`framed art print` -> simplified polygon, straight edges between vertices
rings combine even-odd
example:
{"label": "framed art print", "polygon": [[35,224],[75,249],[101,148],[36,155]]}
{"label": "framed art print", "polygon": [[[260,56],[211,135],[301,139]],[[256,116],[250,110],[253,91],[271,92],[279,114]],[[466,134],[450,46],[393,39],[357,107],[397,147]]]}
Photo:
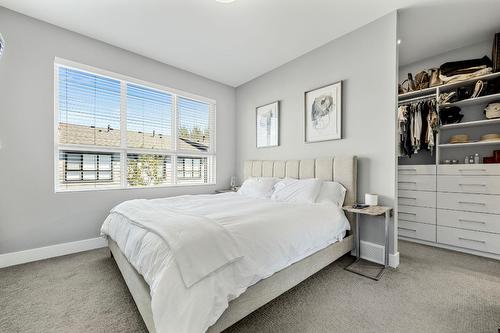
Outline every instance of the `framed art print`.
{"label": "framed art print", "polygon": [[258,107],[256,109],[256,144],[257,148],[270,147],[279,146],[279,101],[277,101],[272,103]]}
{"label": "framed art print", "polygon": [[305,142],[314,142],[341,139],[342,137],[341,129],[342,123],[342,80],[336,83],[309,91],[305,93]]}

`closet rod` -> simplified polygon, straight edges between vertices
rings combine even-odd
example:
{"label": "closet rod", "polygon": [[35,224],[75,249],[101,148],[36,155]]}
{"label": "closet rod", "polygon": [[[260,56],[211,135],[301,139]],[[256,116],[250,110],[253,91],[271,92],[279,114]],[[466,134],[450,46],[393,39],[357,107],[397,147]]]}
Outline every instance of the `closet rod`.
{"label": "closet rod", "polygon": [[404,104],[408,104],[407,103],[423,99],[427,99],[436,98],[436,94],[434,93],[432,94],[431,94],[423,96],[412,98],[400,101],[398,101],[398,105]]}

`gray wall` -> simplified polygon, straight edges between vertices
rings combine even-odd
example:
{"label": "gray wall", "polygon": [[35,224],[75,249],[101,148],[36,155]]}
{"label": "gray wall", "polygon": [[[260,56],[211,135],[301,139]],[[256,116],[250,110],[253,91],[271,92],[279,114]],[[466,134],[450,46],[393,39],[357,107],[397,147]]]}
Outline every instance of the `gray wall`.
{"label": "gray wall", "polygon": [[[235,171],[235,89],[230,87],[123,50],[16,13],[0,7],[0,31],[8,44],[0,64],[0,254],[55,244],[97,237],[100,226],[110,208],[121,201],[133,198],[146,198],[205,192],[228,186],[229,178]],[[211,98],[217,100],[217,186],[150,189],[113,190],[66,193],[54,193],[54,167],[53,163],[54,145],[54,118],[53,63],[56,56]]]}
{"label": "gray wall", "polygon": [[[412,73],[414,75],[422,70],[432,68],[439,68],[444,62],[456,61],[469,59],[480,58],[485,55],[491,58],[492,50],[492,44],[493,36],[487,40],[474,42],[475,41],[464,41],[464,47],[432,57],[421,60],[414,63],[399,67],[399,83],[406,79],[408,73]],[[407,43],[411,43],[411,41],[404,41],[400,46],[401,50],[405,48]]]}
{"label": "gray wall", "polygon": [[[394,12],[347,35],[331,42],[237,88],[237,171],[241,180],[244,159],[289,159],[310,158],[343,154],[353,154],[359,156],[359,177],[358,198],[363,201],[365,192],[379,193],[384,204],[393,205],[395,195],[395,154],[396,150],[395,129],[396,89],[397,71],[396,28],[397,16]],[[304,92],[343,79],[343,140],[304,144]],[[255,107],[276,100],[281,101],[280,138],[280,146],[275,148],[256,149],[255,126]],[[362,239],[381,244],[383,239],[383,233],[380,223],[365,223],[362,232]]]}

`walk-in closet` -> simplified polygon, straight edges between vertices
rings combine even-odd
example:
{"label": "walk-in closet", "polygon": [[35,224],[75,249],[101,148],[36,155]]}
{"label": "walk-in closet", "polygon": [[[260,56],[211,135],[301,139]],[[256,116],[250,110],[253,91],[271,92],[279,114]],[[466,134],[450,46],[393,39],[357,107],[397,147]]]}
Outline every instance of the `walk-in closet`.
{"label": "walk-in closet", "polygon": [[[500,259],[500,55],[500,34],[483,35],[483,40],[464,41],[464,47],[400,66],[399,71],[399,89],[397,115],[397,131],[399,150],[397,184],[398,217],[397,222],[400,239]],[[399,47],[404,47],[404,39]]]}

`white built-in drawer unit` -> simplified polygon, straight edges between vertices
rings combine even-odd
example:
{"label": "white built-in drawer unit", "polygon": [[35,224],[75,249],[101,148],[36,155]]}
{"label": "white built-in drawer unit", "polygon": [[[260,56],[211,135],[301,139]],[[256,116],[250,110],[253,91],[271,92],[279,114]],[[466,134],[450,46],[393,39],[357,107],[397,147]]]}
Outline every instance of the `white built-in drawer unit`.
{"label": "white built-in drawer unit", "polygon": [[425,207],[436,207],[436,192],[426,191],[402,190],[398,190],[398,203],[401,205],[405,205]]}
{"label": "white built-in drawer unit", "polygon": [[476,231],[480,231],[500,234],[500,215],[461,211],[438,209],[437,212],[437,225],[465,229]]}
{"label": "white built-in drawer unit", "polygon": [[435,175],[436,173],[436,166],[434,165],[400,165],[402,166],[398,166],[398,172],[399,176],[404,175]]}
{"label": "white built-in drawer unit", "polygon": [[469,176],[473,175],[486,176],[491,176],[495,175],[500,176],[500,164],[461,164],[457,165],[438,165],[437,170],[437,175],[450,175]]}
{"label": "white built-in drawer unit", "polygon": [[398,178],[398,189],[403,190],[431,191],[435,191],[436,187],[436,175],[406,175],[400,174]]}
{"label": "white built-in drawer unit", "polygon": [[500,254],[500,235],[498,234],[475,231],[447,227],[441,226],[437,226],[437,242],[440,243],[458,247],[496,254]]}
{"label": "white built-in drawer unit", "polygon": [[404,205],[398,205],[398,219],[400,220],[423,223],[430,224],[436,224],[436,209],[427,207],[408,206]]}
{"label": "white built-in drawer unit", "polygon": [[476,212],[495,214],[500,214],[500,195],[468,194],[470,193],[448,193],[438,192],[437,197],[437,208],[453,210]]}
{"label": "white built-in drawer unit", "polygon": [[404,237],[413,238],[427,241],[432,242],[436,242],[436,226],[428,224],[413,222],[406,221],[398,219],[398,234]]}
{"label": "white built-in drawer unit", "polygon": [[467,193],[490,194],[500,194],[500,176],[438,176],[437,185],[437,190],[443,192],[456,192]]}

